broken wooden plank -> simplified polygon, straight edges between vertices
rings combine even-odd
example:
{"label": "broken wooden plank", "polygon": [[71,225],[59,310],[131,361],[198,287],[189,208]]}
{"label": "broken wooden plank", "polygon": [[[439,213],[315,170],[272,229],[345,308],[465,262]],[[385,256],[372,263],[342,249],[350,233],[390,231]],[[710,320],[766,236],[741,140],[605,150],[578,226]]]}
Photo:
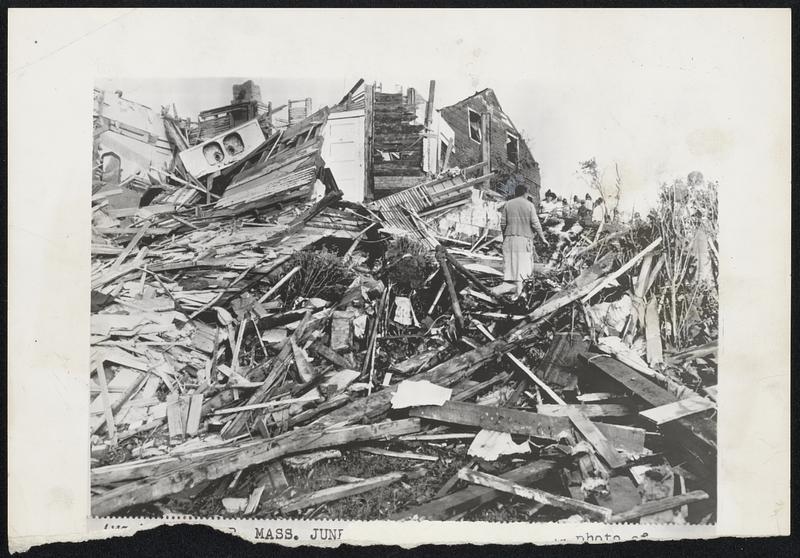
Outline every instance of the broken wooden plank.
{"label": "broken wooden plank", "polygon": [[101,395],[105,419],[111,445],[116,446],[118,441],[116,427],[111,404],[108,387],[102,360],[96,361],[96,373],[101,390]]}
{"label": "broken wooden plank", "polygon": [[625,465],[626,461],[616,450],[598,428],[584,415],[578,411],[574,410],[569,410],[568,415],[569,419],[579,431],[584,438],[597,450],[597,452],[609,466],[613,469],[619,468]]}
{"label": "broken wooden plank", "polygon": [[556,333],[546,354],[538,364],[535,371],[540,378],[547,383],[568,391],[575,390],[578,385],[578,362],[577,355],[589,350],[589,345],[582,334],[574,333]]}
{"label": "broken wooden plank", "polygon": [[651,252],[661,244],[662,238],[659,237],[625,264],[610,274],[597,281],[591,290],[581,298],[583,303],[588,303],[591,298],[608,286],[612,282],[634,266],[640,260]]}
{"label": "broken wooden plank", "polygon": [[287,273],[277,282],[261,297],[257,300],[260,304],[268,300],[272,296],[285,284],[296,274],[302,269],[300,266],[296,266],[291,270]]}
{"label": "broken wooden plank", "polygon": [[658,301],[656,297],[652,297],[647,305],[645,312],[645,326],[646,348],[647,361],[651,367],[664,362],[660,327],[658,313]]}
{"label": "broken wooden plank", "polygon": [[705,500],[709,498],[708,494],[701,490],[695,490],[684,494],[647,502],[624,512],[611,516],[608,521],[611,523],[627,523],[645,516],[669,510],[689,504]]}
{"label": "broken wooden plank", "polygon": [[568,417],[570,412],[578,412],[589,418],[608,417],[624,417],[634,415],[638,412],[631,405],[607,403],[609,404],[564,404],[560,405],[552,404],[541,404],[536,406],[537,413],[549,416],[557,416]]}
{"label": "broken wooden plank", "polygon": [[190,398],[189,408],[186,429],[186,436],[195,436],[199,429],[204,398],[203,394],[193,394]]}
{"label": "broken wooden plank", "polygon": [[282,463],[295,470],[306,471],[310,470],[316,463],[331,459],[337,459],[342,457],[341,451],[334,449],[304,454],[285,458]]}
{"label": "broken wooden plank", "polygon": [[606,521],[611,517],[612,513],[610,509],[567,497],[520,485],[512,481],[477,471],[473,471],[469,469],[461,469],[458,474],[462,480],[504,492],[543,504],[555,507],[579,514],[593,520]]}
{"label": "broken wooden plank", "polygon": [[454,283],[449,267],[446,256],[446,251],[443,245],[437,245],[436,250],[436,258],[438,262],[446,283],[451,303],[452,310],[458,326],[459,333],[464,329],[464,320]]}
{"label": "broken wooden plank", "polygon": [[[661,432],[669,442],[682,448],[698,462],[702,470],[696,470],[696,474],[709,478],[715,476],[717,451],[716,432],[716,424],[714,420],[700,415],[691,415],[661,425]],[[584,353],[579,358],[593,369],[601,372],[632,392],[641,399],[654,406],[661,406],[678,401],[676,397],[635,370],[612,357],[598,354]]]}
{"label": "broken wooden plank", "polygon": [[280,508],[282,512],[287,513],[337,500],[369,491],[380,487],[389,485],[400,480],[405,477],[405,473],[401,472],[393,472],[361,481],[339,485],[308,494],[300,496],[281,504]]}
{"label": "broken wooden plank", "polygon": [[339,367],[346,369],[351,368],[351,364],[343,357],[336,352],[331,348],[321,343],[315,343],[311,345],[311,350],[315,352],[318,355]]}
{"label": "broken wooden plank", "polygon": [[412,452],[402,452],[386,450],[380,448],[370,447],[360,448],[360,451],[367,453],[389,457],[428,461],[438,461],[438,457],[429,455],[419,454]]}
{"label": "broken wooden plank", "polygon": [[526,435],[557,441],[563,433],[568,433],[570,429],[569,421],[559,417],[552,417],[530,412],[454,401],[450,401],[441,406],[422,406],[409,409],[409,416],[422,418],[455,424],[474,426],[495,431]]}
{"label": "broken wooden plank", "polygon": [[[535,375],[522,361],[510,352],[509,352],[504,355],[516,366],[547,393],[549,397],[562,406],[567,403],[542,380]],[[473,319],[476,328],[490,341],[494,341],[495,337],[479,322],[477,320]]]}
{"label": "broken wooden plank", "polygon": [[[140,503],[149,502],[180,491],[204,481],[216,479],[257,464],[273,461],[287,455],[343,445],[349,443],[391,438],[421,431],[420,422],[414,418],[367,425],[341,428],[320,429],[312,426],[301,428],[268,440],[245,443],[240,447],[208,455],[202,455],[195,457],[191,454],[164,460],[158,467],[149,469],[147,478],[124,484],[94,497],[92,501],[92,514],[99,516],[108,515],[119,509]],[[132,467],[128,478],[139,478],[140,473]],[[93,486],[103,484],[92,481]]]}
{"label": "broken wooden plank", "polygon": [[[469,486],[469,487],[432,501],[403,511],[393,515],[389,519],[394,520],[413,519],[444,520],[458,514],[467,512],[477,507],[491,502],[504,493],[494,489],[481,486]],[[524,485],[533,484],[543,479],[560,465],[558,461],[549,459],[542,459],[513,470],[500,476],[500,478]]]}
{"label": "broken wooden plank", "polygon": [[711,409],[715,408],[714,403],[708,399],[703,397],[691,397],[642,411],[638,414],[659,426],[666,423]]}

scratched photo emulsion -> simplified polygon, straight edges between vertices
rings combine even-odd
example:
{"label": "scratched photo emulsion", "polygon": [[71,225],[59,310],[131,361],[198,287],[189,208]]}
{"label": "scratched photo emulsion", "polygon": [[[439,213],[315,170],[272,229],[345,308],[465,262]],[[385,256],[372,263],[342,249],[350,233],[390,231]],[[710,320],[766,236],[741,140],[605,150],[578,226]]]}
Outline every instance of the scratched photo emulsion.
{"label": "scratched photo emulsion", "polygon": [[[222,79],[97,79],[94,92],[91,197],[91,267],[90,405],[91,513],[95,518],[220,518],[266,520],[357,520],[705,525],[717,522],[716,437],[719,257],[717,181],[706,169],[676,166],[644,185],[626,173],[627,163],[582,150],[554,160],[533,114],[548,109],[526,104],[520,91],[501,85],[476,90],[423,74],[414,82],[375,77],[350,81],[261,78],[257,75]],[[253,532],[257,540],[337,541],[343,529],[264,523]]]}

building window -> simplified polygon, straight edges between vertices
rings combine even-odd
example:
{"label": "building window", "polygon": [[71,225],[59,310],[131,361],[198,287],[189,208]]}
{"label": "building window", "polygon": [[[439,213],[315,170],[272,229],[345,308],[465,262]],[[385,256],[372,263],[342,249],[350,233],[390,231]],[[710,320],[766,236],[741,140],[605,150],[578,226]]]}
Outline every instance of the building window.
{"label": "building window", "polygon": [[507,153],[507,159],[511,164],[517,165],[519,161],[519,138],[515,135],[507,132],[507,141],[506,145]]}
{"label": "building window", "polygon": [[469,134],[471,139],[479,143],[481,142],[481,115],[478,113],[468,108],[468,114]]}

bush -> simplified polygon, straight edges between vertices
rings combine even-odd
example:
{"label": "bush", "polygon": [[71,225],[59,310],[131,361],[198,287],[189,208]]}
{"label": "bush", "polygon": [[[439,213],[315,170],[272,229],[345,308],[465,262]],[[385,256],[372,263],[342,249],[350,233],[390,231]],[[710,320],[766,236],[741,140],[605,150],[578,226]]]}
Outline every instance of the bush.
{"label": "bush", "polygon": [[301,269],[290,280],[285,288],[285,296],[286,306],[299,297],[308,298],[316,297],[331,301],[340,299],[348,285],[353,281],[354,274],[344,263],[340,257],[324,249],[319,251],[306,250],[295,253],[284,267],[286,273],[298,265]]}

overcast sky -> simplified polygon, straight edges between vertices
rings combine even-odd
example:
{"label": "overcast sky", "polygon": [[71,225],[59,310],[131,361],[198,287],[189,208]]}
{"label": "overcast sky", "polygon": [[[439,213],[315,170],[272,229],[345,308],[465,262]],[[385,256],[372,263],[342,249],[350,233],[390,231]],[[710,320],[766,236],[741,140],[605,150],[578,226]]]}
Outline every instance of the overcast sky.
{"label": "overcast sky", "polygon": [[[623,184],[622,209],[642,209],[654,199],[658,186],[696,170],[724,185],[734,160],[746,155],[744,130],[758,117],[760,88],[779,76],[763,63],[775,50],[755,28],[771,24],[768,12],[698,11],[553,10],[472,12],[455,11],[337,12],[304,14],[306,26],[320,25],[305,43],[296,37],[276,50],[264,47],[275,35],[255,33],[256,23],[243,24],[240,49],[263,52],[263,63],[254,68],[229,57],[224,66],[247,70],[205,80],[195,65],[190,75],[197,79],[117,77],[97,81],[104,86],[122,89],[127,98],[155,106],[175,102],[180,115],[196,117],[198,111],[229,103],[232,84],[250,78],[260,85],[263,99],[279,104],[290,98],[312,97],[315,107],[336,103],[360,76],[382,83],[385,90],[413,86],[426,96],[430,78],[437,81],[435,105],[440,109],[489,86],[494,89],[505,111],[527,138],[532,152],[540,164],[543,186],[564,195],[584,194],[589,190],[577,174],[578,162],[595,157],[612,184],[618,164]],[[270,30],[281,31],[281,14],[272,12]],[[197,62],[214,57],[211,51],[197,50]],[[209,74],[223,75],[219,64],[209,63]],[[286,19],[297,24],[299,15]]]}

